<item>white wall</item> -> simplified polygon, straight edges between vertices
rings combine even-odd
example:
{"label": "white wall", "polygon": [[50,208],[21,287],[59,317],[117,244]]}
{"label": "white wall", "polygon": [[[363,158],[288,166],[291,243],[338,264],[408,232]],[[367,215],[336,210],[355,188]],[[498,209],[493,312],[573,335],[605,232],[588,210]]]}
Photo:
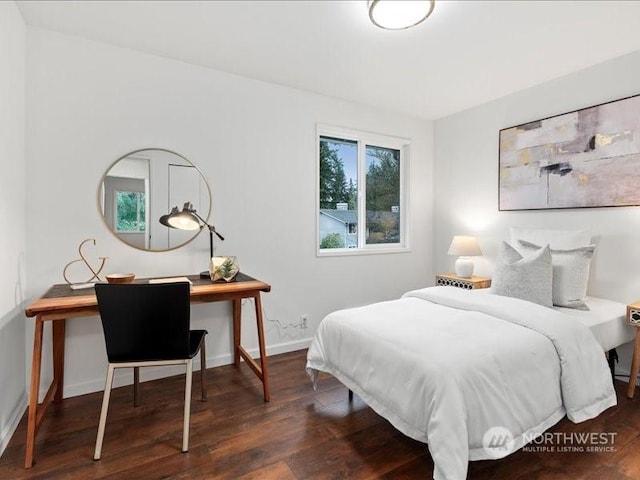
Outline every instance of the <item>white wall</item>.
{"label": "white wall", "polygon": [[0,323],[0,455],[6,446],[26,406],[25,371],[25,356],[23,347],[25,340],[25,321],[23,311],[25,280],[25,239],[26,235],[25,216],[26,189],[25,124],[25,83],[26,27],[14,2],[0,2],[0,84],[0,216],[3,220],[0,224]]}
{"label": "white wall", "polygon": [[[435,157],[435,220],[434,255],[437,272],[453,271],[454,258],[445,255],[453,234],[468,234],[477,235],[485,255],[476,262],[476,273],[491,275],[499,240],[508,240],[509,225],[540,228],[590,228],[598,245],[592,265],[589,292],[593,295],[628,303],[640,298],[640,251],[637,234],[640,229],[640,207],[628,207],[512,212],[498,212],[498,133],[500,129],[640,93],[640,53],[636,52],[557,79],[466,111],[436,121],[434,127]],[[622,361],[629,363],[629,350],[625,349]]]}
{"label": "white wall", "polygon": [[[306,346],[322,316],[335,309],[398,297],[403,292],[432,282],[432,126],[429,122],[124,49],[38,29],[28,29],[27,96],[27,124],[29,196],[27,202],[28,298],[40,296],[51,284],[62,282],[62,267],[77,256],[77,246],[84,238],[96,238],[97,246],[84,251],[91,258],[109,256],[107,271],[133,271],[140,277],[195,273],[207,268],[208,236],[202,235],[184,248],[164,253],[144,253],[120,243],[103,225],[95,201],[99,180],[112,161],[129,151],[147,147],[160,147],[181,153],[201,168],[213,192],[212,222],[227,240],[216,244],[216,253],[236,255],[242,270],[273,285],[272,292],[264,296],[268,351],[274,353]],[[413,139],[411,165],[411,253],[316,258],[316,126],[317,122]],[[106,364],[102,335],[98,318],[74,319],[67,323],[65,396],[102,389]],[[230,363],[229,304],[193,306],[193,325],[209,329],[207,350],[210,364]],[[257,347],[251,303],[245,305],[244,331],[248,348]],[[32,326],[28,323],[26,350],[31,351]],[[308,328],[301,328],[300,315],[308,314]]]}

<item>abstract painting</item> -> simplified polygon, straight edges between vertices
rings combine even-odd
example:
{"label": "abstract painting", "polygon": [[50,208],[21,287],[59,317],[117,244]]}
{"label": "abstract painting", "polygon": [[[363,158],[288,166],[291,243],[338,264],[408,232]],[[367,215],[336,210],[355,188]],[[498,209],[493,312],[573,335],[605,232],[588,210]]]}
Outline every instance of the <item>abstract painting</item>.
{"label": "abstract painting", "polygon": [[640,205],[640,95],[598,105],[500,130],[499,139],[499,211]]}

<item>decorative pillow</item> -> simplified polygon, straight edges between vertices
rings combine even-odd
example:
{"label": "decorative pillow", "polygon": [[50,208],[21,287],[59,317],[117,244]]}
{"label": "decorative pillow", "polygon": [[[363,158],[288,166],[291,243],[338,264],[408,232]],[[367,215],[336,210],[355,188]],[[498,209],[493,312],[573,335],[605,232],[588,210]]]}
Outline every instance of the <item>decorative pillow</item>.
{"label": "decorative pillow", "polygon": [[[584,310],[590,310],[585,303],[589,275],[590,263],[595,250],[595,244],[583,247],[565,250],[559,249],[551,249],[553,272],[553,305]],[[532,243],[519,240],[520,248],[529,253],[538,251],[541,247]]]}
{"label": "decorative pillow", "polygon": [[518,298],[545,306],[552,307],[552,262],[550,250],[548,246],[541,249],[537,249],[530,254],[524,257],[517,252],[513,247],[503,241],[501,244],[496,262],[496,267],[492,278],[491,293]]}
{"label": "decorative pillow", "polygon": [[520,254],[524,255],[527,251],[521,250],[517,240],[522,240],[537,245],[549,245],[550,249],[567,250],[591,245],[591,234],[590,230],[568,230],[546,229],[529,229],[512,226],[510,229],[510,243]]}

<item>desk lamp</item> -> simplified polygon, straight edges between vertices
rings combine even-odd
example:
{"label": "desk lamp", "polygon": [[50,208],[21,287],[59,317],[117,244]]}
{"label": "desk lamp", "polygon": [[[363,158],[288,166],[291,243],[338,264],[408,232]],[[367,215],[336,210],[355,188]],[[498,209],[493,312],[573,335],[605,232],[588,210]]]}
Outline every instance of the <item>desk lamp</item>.
{"label": "desk lamp", "polygon": [[[196,211],[190,202],[185,202],[182,210],[180,212],[177,206],[173,207],[170,213],[160,217],[159,222],[164,225],[170,228],[174,228],[184,230],[192,230],[201,229],[206,226],[209,230],[210,244],[210,258],[213,257],[213,233],[222,241],[224,241],[224,237],[216,231],[215,227],[207,223]],[[210,274],[208,270],[200,273],[200,278],[210,278]]]}
{"label": "desk lamp", "polygon": [[470,278],[473,272],[474,266],[473,260],[469,257],[482,255],[477,239],[471,236],[454,236],[448,251],[448,255],[454,255],[459,257],[455,263],[455,272],[459,277]]}

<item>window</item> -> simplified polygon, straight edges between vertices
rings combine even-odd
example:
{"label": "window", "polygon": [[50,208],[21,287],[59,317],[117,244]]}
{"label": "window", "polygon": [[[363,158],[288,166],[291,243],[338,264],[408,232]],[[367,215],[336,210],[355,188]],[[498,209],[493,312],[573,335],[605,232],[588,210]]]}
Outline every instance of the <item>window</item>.
{"label": "window", "polygon": [[403,180],[407,165],[409,140],[320,126],[318,130],[318,250],[320,255],[400,250],[408,246],[404,227],[406,215],[406,187]]}
{"label": "window", "polygon": [[145,192],[116,191],[115,199],[116,203],[115,213],[116,217],[114,222],[118,232],[127,232],[131,233],[144,232],[146,228],[145,221]]}

